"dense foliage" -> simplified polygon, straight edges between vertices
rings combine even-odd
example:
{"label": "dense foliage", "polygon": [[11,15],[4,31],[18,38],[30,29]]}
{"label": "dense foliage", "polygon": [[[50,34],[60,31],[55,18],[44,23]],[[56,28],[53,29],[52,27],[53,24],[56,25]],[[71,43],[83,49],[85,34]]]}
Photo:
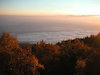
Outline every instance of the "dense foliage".
{"label": "dense foliage", "polygon": [[3,33],[1,37],[0,38],[0,75],[100,75],[100,34],[96,35],[92,35],[89,37],[87,37],[79,39],[79,38],[72,40],[68,40],[60,42],[56,43],[58,44],[47,43],[42,40],[41,42],[33,44],[19,43],[18,42],[17,38],[12,37],[9,33]]}

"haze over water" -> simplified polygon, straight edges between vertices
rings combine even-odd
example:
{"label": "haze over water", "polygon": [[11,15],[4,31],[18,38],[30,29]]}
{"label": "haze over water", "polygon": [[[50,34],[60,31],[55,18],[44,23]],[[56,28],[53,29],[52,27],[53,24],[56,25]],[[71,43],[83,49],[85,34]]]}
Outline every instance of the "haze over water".
{"label": "haze over water", "polygon": [[20,42],[27,42],[31,43],[34,42],[38,42],[42,40],[45,40],[46,42],[50,42],[54,43],[59,41],[64,40],[76,38],[78,38],[91,35],[91,34],[95,34],[99,33],[100,29],[100,16],[0,16],[0,35],[3,32],[8,32],[12,34],[12,35],[17,37]]}

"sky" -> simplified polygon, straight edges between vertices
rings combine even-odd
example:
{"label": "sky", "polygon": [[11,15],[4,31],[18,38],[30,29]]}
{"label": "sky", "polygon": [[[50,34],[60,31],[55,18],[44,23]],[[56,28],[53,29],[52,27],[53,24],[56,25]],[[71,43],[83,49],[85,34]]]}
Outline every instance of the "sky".
{"label": "sky", "polygon": [[0,0],[0,15],[100,15],[100,0]]}

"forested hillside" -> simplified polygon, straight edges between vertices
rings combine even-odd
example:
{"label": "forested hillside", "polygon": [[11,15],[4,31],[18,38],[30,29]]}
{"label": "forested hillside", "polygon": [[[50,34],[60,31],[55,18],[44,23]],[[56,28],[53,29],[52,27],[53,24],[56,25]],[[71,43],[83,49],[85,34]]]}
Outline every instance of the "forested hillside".
{"label": "forested hillside", "polygon": [[79,38],[71,40],[66,40],[61,42],[55,43],[57,44],[47,43],[43,41],[43,40],[38,43],[33,44],[23,43],[19,43],[17,39],[18,38],[16,38],[12,36],[8,33],[3,33],[1,37],[0,38],[0,75],[100,75],[100,34],[94,35],[88,36],[90,37]]}

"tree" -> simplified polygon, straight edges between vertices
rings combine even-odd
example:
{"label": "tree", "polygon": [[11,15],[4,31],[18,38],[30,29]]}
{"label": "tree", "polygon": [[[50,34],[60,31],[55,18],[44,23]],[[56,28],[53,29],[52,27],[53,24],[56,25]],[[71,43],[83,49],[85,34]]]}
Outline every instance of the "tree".
{"label": "tree", "polygon": [[21,47],[18,43],[17,39],[13,37],[8,33],[3,33],[3,34],[0,39],[0,67],[1,65],[0,70],[0,75],[40,75],[40,70],[44,69],[44,66],[38,63],[38,59],[33,55],[32,54],[30,48],[27,47],[29,46],[27,46],[23,48],[21,48]]}

